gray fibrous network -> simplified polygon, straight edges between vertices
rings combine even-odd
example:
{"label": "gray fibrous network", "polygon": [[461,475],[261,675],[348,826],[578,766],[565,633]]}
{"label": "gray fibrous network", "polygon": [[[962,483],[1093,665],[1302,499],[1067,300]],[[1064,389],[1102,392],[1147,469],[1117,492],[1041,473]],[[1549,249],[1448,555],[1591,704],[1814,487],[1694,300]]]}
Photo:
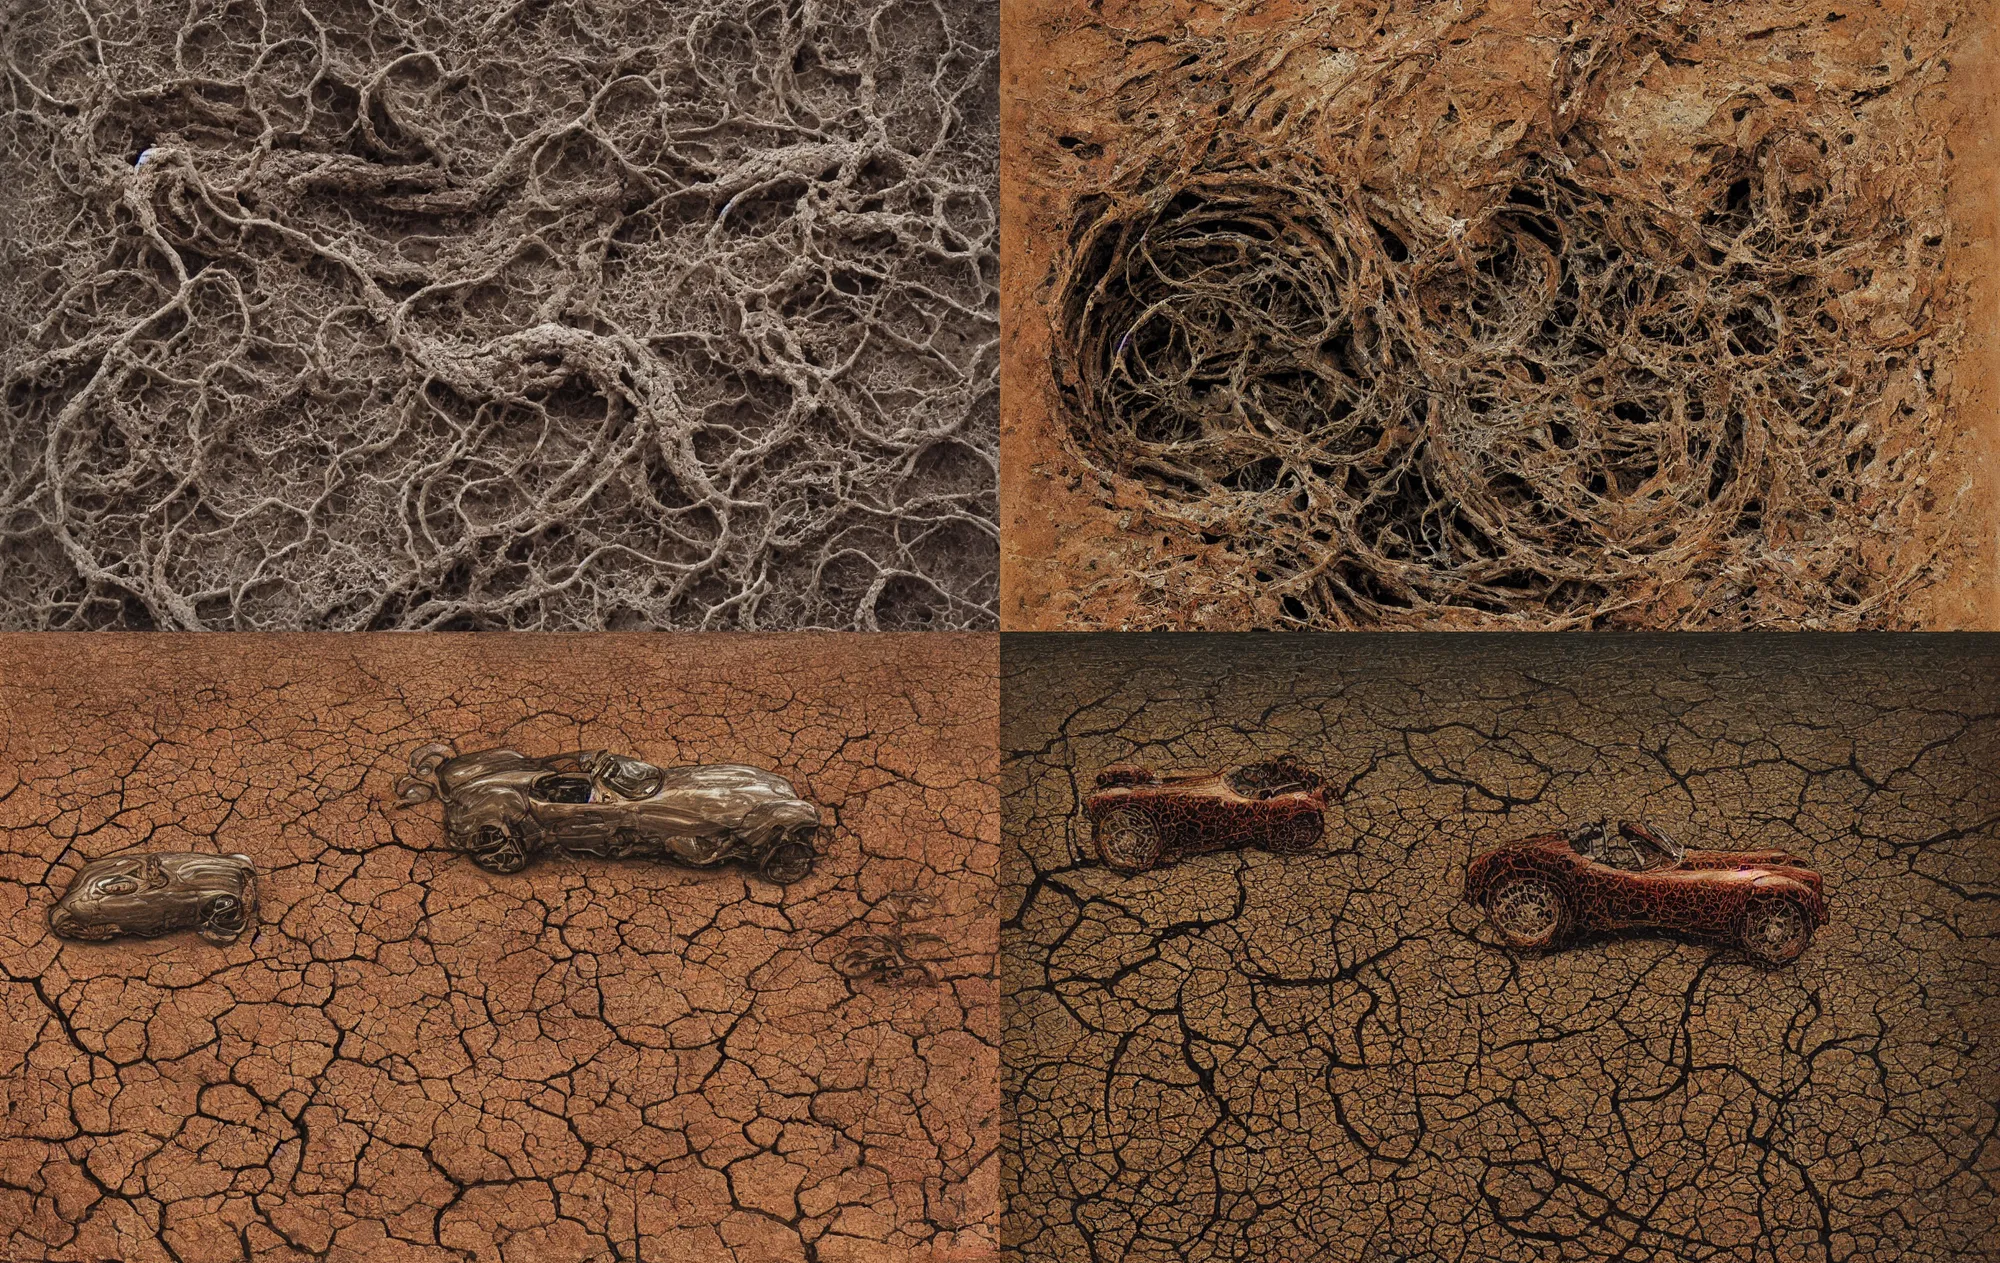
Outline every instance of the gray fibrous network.
{"label": "gray fibrous network", "polygon": [[[1453,43],[1412,17],[1379,59],[1305,51],[1298,31],[1228,41],[1183,39],[1185,58],[1120,85],[1105,108],[1135,130],[1116,170],[1077,191],[1057,275],[1052,361],[1075,451],[1159,524],[1212,549],[1213,588],[1245,592],[1287,626],[1891,626],[1936,574],[1936,516],[1961,492],[1941,472],[1936,378],[1952,329],[1937,300],[1947,226],[1935,152],[1886,99],[1915,92],[1943,72],[1930,65],[1878,90],[1702,82],[1701,110],[1676,108],[1667,89],[1611,91],[1668,34],[1629,37],[1604,22],[1581,25],[1518,73],[1547,75],[1562,109],[1534,125],[1461,114],[1456,106],[1517,71],[1443,64]],[[1658,142],[1705,118],[1683,149]]]}
{"label": "gray fibrous network", "polygon": [[7,346],[0,471],[0,625],[15,628],[589,629],[634,627],[935,629],[991,626],[997,604],[997,18],[985,7],[875,0],[802,6],[750,3],[249,3],[209,0],[169,8],[88,0],[78,5],[17,7],[6,21],[1,343]]}

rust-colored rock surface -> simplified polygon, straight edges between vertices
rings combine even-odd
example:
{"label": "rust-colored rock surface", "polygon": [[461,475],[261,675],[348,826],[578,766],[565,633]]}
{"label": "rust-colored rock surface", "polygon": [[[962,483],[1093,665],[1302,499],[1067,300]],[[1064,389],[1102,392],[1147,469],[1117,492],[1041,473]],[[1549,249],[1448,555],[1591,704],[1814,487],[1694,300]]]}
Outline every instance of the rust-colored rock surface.
{"label": "rust-colored rock surface", "polygon": [[[993,1257],[997,1129],[993,898],[997,852],[995,639],[989,635],[621,637],[11,637],[0,641],[0,1256],[15,1261],[434,1263],[910,1262]],[[434,739],[545,750],[610,746],[671,763],[738,760],[777,770],[823,807],[830,827],[819,869],[792,887],[659,865],[552,859],[522,874],[495,878],[447,851],[435,810],[395,811],[390,787],[410,747]],[[139,846],[244,852],[261,866],[262,923],[226,949],[193,937],[64,944],[47,929],[48,905],[85,860]],[[934,988],[849,983],[831,965],[852,937],[881,932],[904,890],[925,893]]]}
{"label": "rust-colored rock surface", "polygon": [[[2000,1233],[2000,1067],[1991,1054],[2000,1014],[2000,645],[1956,638],[1007,637],[1003,657],[1003,924],[1006,1087],[1018,1134],[1005,1156],[1003,1240],[1025,1261],[1428,1263],[1668,1259],[1736,1263],[1940,1263],[1991,1259]],[[1461,897],[1468,859],[1498,842],[1605,816],[1649,819],[1692,847],[1794,852],[1825,877],[1832,918],[1794,965],[1766,969],[1728,945],[1640,930],[1545,954],[1508,952]],[[1212,768],[1290,751],[1304,752],[1338,789],[1322,851],[1292,857],[1233,850],[1126,877],[1096,863],[1081,810],[1092,770],[1113,763]]]}

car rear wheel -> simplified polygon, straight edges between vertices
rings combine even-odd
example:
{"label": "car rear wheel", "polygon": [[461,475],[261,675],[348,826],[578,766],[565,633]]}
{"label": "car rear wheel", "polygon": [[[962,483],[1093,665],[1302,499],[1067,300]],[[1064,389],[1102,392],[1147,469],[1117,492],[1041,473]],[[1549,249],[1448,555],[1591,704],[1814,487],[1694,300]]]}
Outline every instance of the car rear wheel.
{"label": "car rear wheel", "polygon": [[1752,957],[1769,964],[1785,964],[1796,960],[1805,950],[1811,939],[1814,927],[1810,916],[1797,899],[1781,896],[1753,900],[1744,912],[1740,933],[1742,945]]}
{"label": "car rear wheel", "polygon": [[247,927],[247,916],[244,902],[236,895],[218,894],[203,900],[198,908],[197,930],[202,937],[212,943],[227,944],[234,942]]}
{"label": "car rear wheel", "polygon": [[1274,826],[1269,837],[1269,847],[1275,853],[1289,855],[1310,852],[1320,845],[1324,834],[1324,821],[1319,815],[1312,813],[1301,813]]}
{"label": "car rear wheel", "polygon": [[1501,884],[1489,896],[1486,906],[1488,918],[1504,942],[1510,947],[1530,949],[1547,947],[1555,942],[1564,924],[1565,910],[1561,894],[1550,880],[1540,877],[1516,877]]}
{"label": "car rear wheel", "polygon": [[766,852],[759,865],[759,873],[767,881],[777,884],[789,884],[802,880],[811,873],[818,853],[813,843],[814,830],[806,827],[789,834]]}
{"label": "car rear wheel", "polygon": [[1103,863],[1119,872],[1134,873],[1150,870],[1159,862],[1162,846],[1158,824],[1148,813],[1136,807],[1120,806],[1108,811],[1095,822],[1096,847]]}
{"label": "car rear wheel", "polygon": [[517,824],[481,826],[470,854],[475,863],[488,871],[500,874],[514,874],[526,866],[529,857]]}

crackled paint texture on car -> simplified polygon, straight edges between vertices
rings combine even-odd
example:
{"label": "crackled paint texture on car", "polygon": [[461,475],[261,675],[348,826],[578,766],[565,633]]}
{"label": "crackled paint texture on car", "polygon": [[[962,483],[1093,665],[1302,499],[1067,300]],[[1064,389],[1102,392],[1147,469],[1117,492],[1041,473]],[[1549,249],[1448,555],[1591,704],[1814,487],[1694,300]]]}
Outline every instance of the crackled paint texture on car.
{"label": "crackled paint texture on car", "polygon": [[[1820,878],[1803,860],[1780,851],[1690,849],[1678,859],[1644,872],[1628,871],[1581,853],[1570,837],[1557,833],[1516,840],[1475,857],[1466,871],[1465,898],[1492,918],[1495,901],[1510,884],[1523,881],[1539,884],[1552,898],[1550,919],[1534,929],[1535,941],[1517,945],[1541,947],[1544,933],[1556,944],[1597,931],[1651,927],[1740,939],[1745,913],[1761,901],[1779,900],[1798,909],[1796,924],[1807,936],[1827,919],[1826,900]],[[1655,844],[1655,855],[1668,850]]]}
{"label": "crackled paint texture on car", "polygon": [[[1007,637],[1002,676],[1004,1086],[1013,1116],[1003,1163],[1003,1242],[1031,1261],[1284,1259],[1347,1263],[1639,1259],[1807,1263],[1988,1259],[2000,1231],[1994,1032],[2000,1023],[2000,646],[1988,639],[1459,637],[1330,638]],[[1828,883],[1832,917],[1797,964],[1773,971],[1694,939],[1651,931],[1610,934],[1550,954],[1500,951],[1461,891],[1470,857],[1501,842],[1604,817],[1650,820],[1690,845],[1808,854]],[[1096,864],[1081,806],[1103,766],[1225,767],[1292,750],[1310,753],[1332,786],[1324,847],[1308,857],[1230,850],[1130,878]]]}
{"label": "crackled paint texture on car", "polygon": [[[929,1261],[994,1257],[997,1031],[992,908],[998,842],[993,636],[892,637],[0,638],[0,1183],[0,1259],[135,1263],[324,1260],[328,1263],[594,1263],[612,1260]],[[741,761],[786,769],[826,810],[825,852],[811,878],[787,888],[722,871],[551,857],[527,873],[496,878],[450,853],[435,820],[392,809],[407,750],[440,735],[533,748],[639,748],[670,762]],[[258,860],[263,908],[256,930],[225,949],[180,939],[65,944],[48,932],[46,910],[85,860],[138,846],[246,852]],[[934,898],[924,953],[941,985],[914,989],[848,981],[831,964],[888,894],[911,889]]]}
{"label": "crackled paint texture on car", "polygon": [[[1085,800],[1084,808],[1090,819],[1098,854],[1111,867],[1132,870],[1221,849],[1260,846],[1289,855],[1312,849],[1323,837],[1324,785],[1301,783],[1288,791],[1263,797],[1245,796],[1230,779],[1245,769],[1232,769],[1211,774],[1188,772],[1161,774],[1152,769],[1116,765],[1097,774],[1097,790]],[[1135,817],[1157,838],[1156,859],[1141,865],[1119,862],[1106,832],[1117,828],[1118,817]],[[1290,761],[1271,766],[1278,775],[1290,780]]]}

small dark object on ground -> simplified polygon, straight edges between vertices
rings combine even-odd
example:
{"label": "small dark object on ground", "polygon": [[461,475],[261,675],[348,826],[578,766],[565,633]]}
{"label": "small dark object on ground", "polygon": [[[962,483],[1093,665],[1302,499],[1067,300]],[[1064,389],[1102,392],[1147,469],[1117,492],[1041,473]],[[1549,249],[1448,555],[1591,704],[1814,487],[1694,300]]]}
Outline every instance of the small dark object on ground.
{"label": "small dark object on ground", "polygon": [[940,980],[931,963],[914,958],[915,947],[945,942],[938,934],[909,931],[908,922],[922,918],[937,906],[934,897],[914,890],[892,892],[879,903],[890,908],[894,925],[882,933],[859,935],[850,940],[848,948],[833,961],[834,970],[852,981],[881,983],[894,986],[935,987]]}

